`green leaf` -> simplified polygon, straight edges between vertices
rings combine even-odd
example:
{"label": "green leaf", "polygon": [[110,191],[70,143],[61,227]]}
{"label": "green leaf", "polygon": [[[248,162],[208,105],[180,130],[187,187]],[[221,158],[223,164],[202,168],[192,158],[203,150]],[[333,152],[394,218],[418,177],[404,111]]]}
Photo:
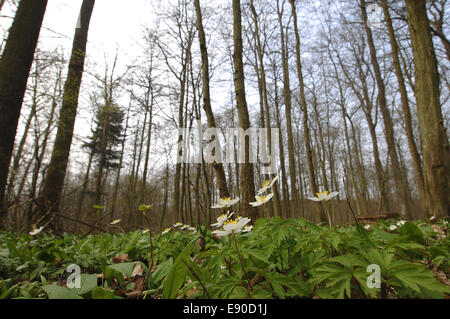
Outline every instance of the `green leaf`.
{"label": "green leaf", "polygon": [[415,241],[419,244],[423,245],[425,244],[423,232],[414,223],[410,222],[406,222],[401,228],[400,233],[400,235],[407,236],[409,240]]}
{"label": "green leaf", "polygon": [[131,277],[133,271],[136,264],[135,262],[129,262],[125,263],[121,263],[109,265],[107,267],[117,271],[129,278]]}
{"label": "green leaf", "polygon": [[47,294],[50,300],[51,299],[83,299],[83,298],[75,293],[70,289],[66,287],[63,287],[55,285],[47,285],[42,287],[42,288]]}
{"label": "green leaf", "polygon": [[152,283],[158,283],[164,279],[164,278],[168,273],[170,269],[173,264],[173,259],[171,258],[167,260],[166,260],[158,265],[158,266],[154,272],[152,273],[151,278]]}
{"label": "green leaf", "polygon": [[389,273],[389,277],[397,279],[403,287],[409,288],[419,293],[424,293],[423,289],[429,290],[429,291],[439,295],[442,299],[444,293],[450,293],[450,289],[446,286],[438,281],[434,276],[432,272],[427,270],[422,266],[418,264],[406,263]]}
{"label": "green leaf", "polygon": [[231,299],[243,299],[248,298],[248,290],[241,286],[236,286],[231,293],[229,297]]}
{"label": "green leaf", "polygon": [[81,274],[80,277],[80,281],[81,283],[80,288],[68,288],[72,291],[78,295],[84,295],[90,292],[96,287],[97,287],[97,275],[95,274]]}
{"label": "green leaf", "polygon": [[271,289],[267,287],[266,288],[258,287],[254,289],[253,290],[251,293],[251,298],[256,299],[272,299],[273,297]]}
{"label": "green leaf", "polygon": [[143,211],[150,210],[152,207],[151,203],[150,205],[145,204],[141,204],[138,208],[139,211]]}
{"label": "green leaf", "polygon": [[188,272],[188,269],[186,265],[183,261],[187,263],[189,262],[189,258],[191,254],[192,246],[198,238],[196,238],[190,242],[177,257],[168,274],[164,283],[163,290],[163,298],[168,299],[175,299],[181,287],[185,281],[186,276]]}
{"label": "green leaf", "polygon": [[91,293],[93,299],[123,299],[118,296],[115,296],[113,291],[111,290],[104,289],[104,288],[99,286],[99,287],[94,288]]}

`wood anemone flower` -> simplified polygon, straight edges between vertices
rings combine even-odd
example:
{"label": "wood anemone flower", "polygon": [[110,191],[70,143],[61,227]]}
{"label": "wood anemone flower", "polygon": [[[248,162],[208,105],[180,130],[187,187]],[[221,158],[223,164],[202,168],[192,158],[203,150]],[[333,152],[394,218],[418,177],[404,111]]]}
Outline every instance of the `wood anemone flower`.
{"label": "wood anemone flower", "polygon": [[114,225],[119,223],[121,220],[122,219],[117,219],[113,220],[110,224],[110,225]]}
{"label": "wood anemone flower", "polygon": [[178,227],[184,225],[180,222],[178,222],[174,224],[173,227]]}
{"label": "wood anemone flower", "polygon": [[226,213],[221,215],[217,218],[217,222],[213,224],[210,225],[218,228],[223,226],[223,224],[235,213],[233,212],[231,213]]}
{"label": "wood anemone flower", "polygon": [[236,199],[231,199],[231,197],[225,197],[219,199],[217,204],[214,205],[210,208],[222,208],[229,207],[239,202],[239,197],[235,198]]}
{"label": "wood anemone flower", "polygon": [[307,199],[314,201],[327,201],[334,197],[338,195],[340,193],[336,192],[328,193],[328,191],[322,191],[324,192],[316,193],[317,197],[307,197]]}
{"label": "wood anemone flower", "polygon": [[248,224],[251,220],[251,219],[244,217],[242,218],[238,218],[233,220],[229,220],[225,222],[223,226],[223,230],[217,230],[212,232],[212,234],[217,236],[220,237],[226,236],[232,233],[239,233],[241,232],[243,227]]}
{"label": "wood anemone flower", "polygon": [[35,228],[30,232],[28,233],[33,236],[39,233],[43,230],[44,226],[43,226],[39,228]]}
{"label": "wood anemone flower", "polygon": [[251,225],[246,225],[242,231],[243,233],[250,232],[253,228],[253,226]]}
{"label": "wood anemone flower", "polygon": [[256,194],[259,195],[263,193],[268,189],[271,188],[274,183],[274,182],[278,180],[278,174],[272,181],[268,180],[265,181],[261,186],[262,188],[258,190]]}
{"label": "wood anemone flower", "polygon": [[250,219],[245,217],[240,219],[230,220],[225,222],[223,228],[225,231],[229,231],[231,233],[237,233],[241,232],[242,228],[252,220]]}
{"label": "wood anemone flower", "polygon": [[270,200],[273,196],[273,193],[269,193],[271,194],[259,196],[257,195],[254,197],[256,198],[256,202],[250,202],[249,204],[253,206],[254,207],[260,206],[264,204]]}
{"label": "wood anemone flower", "polygon": [[163,230],[161,234],[165,234],[169,232],[171,229],[172,228],[167,228]]}

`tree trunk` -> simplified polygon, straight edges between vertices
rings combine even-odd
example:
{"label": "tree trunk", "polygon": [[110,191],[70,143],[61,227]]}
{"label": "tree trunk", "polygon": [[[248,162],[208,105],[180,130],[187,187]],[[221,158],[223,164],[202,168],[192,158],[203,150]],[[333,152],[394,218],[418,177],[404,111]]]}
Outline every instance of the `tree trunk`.
{"label": "tree trunk", "polygon": [[[411,213],[410,197],[407,190],[406,185],[400,166],[397,152],[395,147],[394,130],[391,116],[387,104],[385,90],[385,86],[383,81],[379,64],[377,58],[372,32],[367,23],[364,23],[367,39],[369,46],[371,61],[374,70],[378,93],[378,99],[384,125],[385,137],[392,168],[393,175],[396,192],[401,208],[401,214],[406,217],[407,216],[410,220],[412,217]],[[367,21],[366,5],[365,0],[361,0],[361,11],[364,22]]]}
{"label": "tree trunk", "polygon": [[[233,28],[234,50],[233,59],[235,72],[234,77],[235,91],[239,122],[239,127],[246,131],[250,126],[250,122],[246,99],[245,92],[244,68],[242,54],[243,56],[242,30],[240,0],[232,0],[233,14]],[[258,219],[258,210],[255,208],[250,206],[249,202],[254,200],[255,196],[253,169],[253,164],[249,162],[250,157],[249,150],[249,144],[245,143],[245,162],[241,164],[241,169],[240,176],[241,180],[242,206],[242,215],[247,216],[254,220]]]}
{"label": "tree trunk", "polygon": [[95,0],[84,0],[82,4],[79,18],[75,32],[67,79],[65,84],[62,105],[58,124],[58,128],[50,162],[47,173],[43,182],[43,188],[39,197],[38,206],[34,218],[38,218],[50,210],[53,212],[57,212],[60,202],[72,141],[74,127],[78,104],[79,92],[83,73],[86,50],[87,38],[90,20],[94,6]]}
{"label": "tree trunk", "polygon": [[[209,72],[208,51],[207,53],[206,39],[202,21],[201,9],[199,0],[195,0],[194,2],[196,10],[196,19],[201,53],[202,69],[203,107],[207,117],[208,128],[216,128],[215,120],[211,105],[209,80],[210,80]],[[230,193],[228,189],[225,173],[222,163],[213,162],[212,165],[214,169],[217,180],[219,191],[221,197],[229,197]],[[217,139],[216,145],[219,145],[218,137],[216,135],[213,139]]]}
{"label": "tree trunk", "polygon": [[281,48],[283,76],[283,84],[284,82],[283,91],[284,100],[286,111],[285,113],[286,117],[286,124],[288,148],[289,173],[290,177],[290,182],[291,194],[293,203],[292,208],[294,217],[298,212],[299,207],[298,204],[298,195],[296,183],[296,168],[295,161],[294,140],[292,128],[292,108],[291,95],[289,71],[288,55],[287,36],[284,31],[284,27],[282,21],[282,14],[283,9],[279,10],[279,1],[277,0],[278,17],[281,36]]}
{"label": "tree trunk", "polygon": [[419,130],[422,148],[425,184],[427,198],[428,214],[438,217],[450,216],[449,193],[450,160],[449,145],[445,129],[440,102],[439,79],[437,64],[426,9],[426,0],[406,0],[406,6],[415,67],[415,91],[418,113]]}
{"label": "tree trunk", "polygon": [[47,4],[47,0],[36,1],[34,0],[22,0],[19,4],[13,23],[10,29],[7,41],[0,62],[0,125],[2,132],[0,139],[0,227],[3,227],[3,215],[6,214],[7,208],[4,202],[5,187],[7,182],[9,166],[10,162],[23,99],[25,94],[26,86],[43,19]]}
{"label": "tree trunk", "polygon": [[[260,72],[261,86],[263,98],[263,102],[265,117],[264,115],[265,123],[262,125],[267,128],[267,142],[268,146],[269,154],[272,154],[272,142],[270,118],[269,106],[267,88],[266,77],[262,50],[259,32],[258,19],[257,13],[255,8],[253,4],[253,0],[250,0],[250,8],[252,12],[254,24],[255,24],[255,33],[257,49],[257,53],[260,67]],[[276,183],[272,188],[274,195],[273,197],[274,201],[274,216],[281,216],[281,209],[278,188]],[[275,174],[268,175],[273,179],[275,176]]]}
{"label": "tree trunk", "polygon": [[404,81],[399,58],[399,50],[392,23],[387,2],[387,0],[383,0],[381,1],[388,30],[390,43],[392,51],[392,56],[401,98],[402,108],[404,117],[406,133],[410,152],[414,168],[416,183],[417,181],[420,203],[425,203],[425,185],[421,161],[418,149],[414,137],[411,113],[409,105],[408,96]]}
{"label": "tree trunk", "polygon": [[[306,151],[310,184],[311,190],[313,194],[317,193],[318,191],[313,161],[313,155],[311,147],[309,126],[308,121],[308,113],[304,88],[302,68],[301,60],[300,43],[300,39],[297,22],[297,16],[296,11],[295,4],[294,0],[289,0],[291,4],[293,18],[294,30],[296,41],[296,62],[299,85],[300,85],[300,95],[301,105],[303,113],[303,122],[304,140]],[[319,205],[315,205],[318,213],[320,217],[320,222],[327,222],[327,218],[323,207],[321,203],[317,204]]]}

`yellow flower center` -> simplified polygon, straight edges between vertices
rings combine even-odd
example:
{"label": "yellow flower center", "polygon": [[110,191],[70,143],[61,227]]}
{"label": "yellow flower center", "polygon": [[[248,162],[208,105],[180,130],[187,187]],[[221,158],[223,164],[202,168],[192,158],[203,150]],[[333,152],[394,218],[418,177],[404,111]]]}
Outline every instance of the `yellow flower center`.
{"label": "yellow flower center", "polygon": [[236,219],[233,220],[233,219],[229,220],[228,219],[225,223],[224,221],[224,225],[231,224],[237,224],[238,220]]}
{"label": "yellow flower center", "polygon": [[321,196],[319,195],[326,194],[324,195],[328,196],[328,191],[322,191],[324,192],[316,193],[318,198],[319,197]]}
{"label": "yellow flower center", "polygon": [[260,202],[264,202],[266,198],[266,195],[263,195],[261,196],[257,199],[259,203]]}
{"label": "yellow flower center", "polygon": [[262,185],[262,187],[268,187],[270,184],[270,180],[266,180]]}

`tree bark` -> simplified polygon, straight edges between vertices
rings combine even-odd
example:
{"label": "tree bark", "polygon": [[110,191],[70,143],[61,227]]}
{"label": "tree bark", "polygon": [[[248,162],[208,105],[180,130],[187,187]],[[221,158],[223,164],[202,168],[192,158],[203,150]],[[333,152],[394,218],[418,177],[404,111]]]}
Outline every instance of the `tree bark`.
{"label": "tree bark", "polygon": [[450,160],[449,145],[445,129],[440,102],[439,77],[437,65],[427,13],[425,0],[405,0],[415,66],[415,92],[417,104],[419,129],[422,148],[425,184],[427,199],[428,214],[438,217],[450,216],[449,193]]}
{"label": "tree bark", "polygon": [[[26,86],[43,19],[47,4],[47,0],[36,1],[34,0],[22,0],[19,4],[13,23],[10,29],[6,44],[0,62],[0,126],[2,130],[0,137],[0,219],[6,214],[7,208],[4,202],[5,188],[7,181],[9,167],[23,99],[25,94]],[[3,220],[0,220],[0,227],[3,227]]]}
{"label": "tree bark", "polygon": [[84,0],[81,7],[79,18],[75,32],[67,79],[65,84],[63,98],[56,137],[48,170],[43,183],[43,188],[39,196],[38,205],[34,218],[39,218],[48,211],[57,212],[60,203],[72,141],[74,127],[78,104],[78,100],[85,60],[88,31],[95,0]]}
{"label": "tree bark", "polygon": [[377,59],[375,46],[371,30],[366,22],[367,18],[366,5],[365,0],[361,0],[361,11],[364,23],[364,27],[366,34],[369,47],[371,62],[374,70],[376,82],[377,84],[379,105],[383,120],[386,142],[391,163],[393,176],[396,192],[401,208],[401,214],[411,219],[412,217],[410,197],[406,188],[406,182],[403,177],[399,162],[398,155],[395,146],[394,133],[394,129],[391,116],[387,104],[385,90],[385,86],[383,81],[379,64]]}
{"label": "tree bark", "polygon": [[[201,9],[199,0],[194,1],[196,12],[196,20],[200,47],[202,66],[202,78],[203,100],[203,107],[206,114],[208,126],[210,128],[216,128],[215,120],[211,105],[210,90],[209,79],[210,81],[209,70],[208,53],[206,43],[206,38],[203,26],[202,19]],[[213,162],[212,165],[214,169],[217,180],[219,191],[221,197],[229,197],[230,193],[228,189],[225,173],[222,163]],[[220,145],[217,136],[213,139],[217,139],[216,145]]]}
{"label": "tree bark", "polygon": [[[269,154],[272,154],[272,142],[270,118],[269,106],[267,89],[266,76],[263,57],[263,53],[261,43],[259,32],[258,17],[252,0],[250,2],[250,8],[252,12],[255,29],[255,33],[257,49],[257,53],[260,67],[260,72],[261,86],[263,98],[264,114],[265,123],[262,125],[267,128],[267,142],[268,146]],[[281,212],[281,208],[278,189],[277,184],[272,187],[274,195],[273,197],[274,201],[274,216],[282,216]],[[273,179],[275,176],[275,174],[268,175]]]}
{"label": "tree bark", "polygon": [[[303,122],[304,140],[306,151],[310,184],[311,190],[313,194],[317,193],[318,191],[313,160],[313,155],[311,147],[309,126],[308,121],[308,112],[307,108],[305,92],[304,90],[305,88],[303,80],[303,76],[301,60],[300,39],[297,22],[297,17],[295,4],[294,0],[289,0],[291,5],[293,18],[294,30],[296,41],[296,62],[297,72],[300,89],[300,97],[301,105],[303,113]],[[323,206],[319,201],[319,205],[315,205],[318,213],[320,217],[320,222],[327,222],[327,217],[324,210]]]}
{"label": "tree bark", "polygon": [[425,185],[421,160],[414,136],[412,124],[412,118],[407,93],[399,58],[399,50],[392,23],[387,2],[387,0],[382,0],[381,3],[384,11],[384,15],[388,30],[390,43],[391,47],[395,73],[397,78],[401,99],[403,113],[408,144],[414,168],[416,183],[417,181],[420,203],[425,203]]}
{"label": "tree bark", "polygon": [[[245,84],[243,58],[242,30],[240,0],[232,0],[233,16],[233,30],[234,48],[233,59],[235,72],[234,74],[234,78],[236,101],[238,111],[239,127],[246,131],[250,126],[250,122],[248,110],[245,93]],[[242,198],[242,215],[247,216],[254,220],[258,219],[258,210],[255,208],[250,206],[249,202],[254,200],[255,193],[254,184],[253,164],[249,162],[250,157],[249,150],[249,143],[245,143],[245,162],[239,165],[241,166],[240,178]]]}

